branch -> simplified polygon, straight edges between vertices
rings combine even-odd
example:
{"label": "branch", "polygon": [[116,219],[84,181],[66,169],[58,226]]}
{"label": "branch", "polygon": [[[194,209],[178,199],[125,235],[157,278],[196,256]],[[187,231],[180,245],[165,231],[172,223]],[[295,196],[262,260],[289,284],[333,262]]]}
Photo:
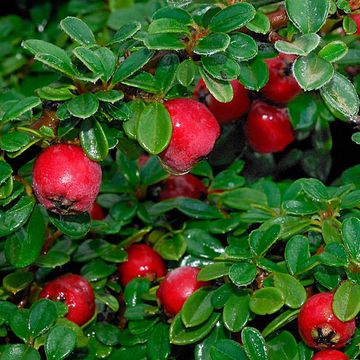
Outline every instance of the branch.
{"label": "branch", "polygon": [[286,12],[284,8],[280,8],[280,9],[271,13],[268,13],[267,16],[269,19],[271,27],[272,30],[276,30],[283,27],[287,26],[289,20]]}

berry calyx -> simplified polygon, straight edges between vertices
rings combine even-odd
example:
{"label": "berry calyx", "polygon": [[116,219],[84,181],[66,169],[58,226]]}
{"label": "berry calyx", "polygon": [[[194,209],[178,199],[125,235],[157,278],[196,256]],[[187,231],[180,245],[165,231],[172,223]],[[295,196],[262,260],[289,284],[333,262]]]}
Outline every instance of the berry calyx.
{"label": "berry calyx", "polygon": [[199,199],[206,194],[206,188],[200,179],[190,174],[176,176],[174,175],[169,176],[163,183],[163,185],[159,195],[159,199],[163,200],[180,197],[186,197],[195,199]]}
{"label": "berry calyx", "polygon": [[91,207],[89,211],[90,218],[93,220],[103,220],[105,216],[102,208],[95,202],[94,202]]}
{"label": "berry calyx", "polygon": [[324,350],[318,352],[313,356],[311,360],[350,360],[350,358],[344,353],[337,350]]}
{"label": "berry calyx", "polygon": [[353,19],[356,24],[357,29],[355,34],[358,35],[360,35],[360,13],[356,13],[358,14],[352,14],[351,17]]}
{"label": "berry calyx", "polygon": [[44,207],[53,212],[64,215],[76,214],[82,212],[89,211],[97,196],[100,187],[102,174],[100,165],[87,157],[80,146],[67,144],[58,144],[47,147],[38,157],[35,162],[32,175],[33,177],[33,189],[38,200]]}
{"label": "berry calyx", "polygon": [[245,125],[245,130],[248,141],[251,147],[256,151],[260,153],[270,153],[283,151],[287,145],[289,145],[294,139],[293,133],[289,117],[285,109],[278,108],[261,101],[256,101],[252,106]]}
{"label": "berry calyx", "polygon": [[353,335],[355,330],[355,320],[343,322],[336,317],[332,309],[333,295],[332,293],[320,293],[310,297],[303,305],[299,314],[298,321],[298,325],[300,334],[307,345],[313,348],[319,349],[342,348]]}
{"label": "berry calyx", "polygon": [[213,114],[207,109],[205,105],[192,99],[186,98],[181,98],[168,101],[164,104],[170,115],[173,130],[170,142],[168,146],[159,156],[164,166],[168,171],[178,175],[189,172],[196,162],[208,155],[213,148],[216,141],[220,134],[220,127]]}
{"label": "berry calyx", "polygon": [[208,90],[203,79],[200,79],[194,91],[194,98],[200,101],[200,102],[204,102],[220,124],[224,124],[241,118],[244,114],[248,112],[250,105],[249,91],[237,80],[232,80],[230,83],[232,87],[233,91],[233,98],[230,102],[224,103],[218,101]]}
{"label": "berry calyx", "polygon": [[145,277],[152,281],[156,279],[165,275],[167,270],[161,257],[158,253],[149,246],[145,244],[132,244],[126,251],[128,254],[128,260],[120,264],[118,268],[119,278],[120,282],[122,286],[126,286],[131,280],[137,277]]}
{"label": "berry calyx", "polygon": [[201,269],[188,266],[184,266],[175,269],[167,274],[161,283],[157,292],[157,297],[165,312],[169,316],[175,316],[181,309],[186,299],[194,293],[198,288],[208,285],[208,282],[200,281],[197,280],[197,276],[200,270]]}
{"label": "berry calyx", "polygon": [[274,58],[265,60],[268,66],[269,72],[269,79],[267,83],[260,91],[262,94],[270,100],[277,102],[281,104],[286,104],[297,95],[302,91],[296,80],[292,74],[292,65],[297,56],[284,54],[280,53],[279,55]]}
{"label": "berry calyx", "polygon": [[95,299],[93,290],[90,284],[86,279],[79,275],[73,274],[66,274],[47,283],[39,294],[39,298],[44,298],[56,301],[64,302],[68,307],[68,312],[66,316],[67,319],[81,326],[91,319],[95,311]]}

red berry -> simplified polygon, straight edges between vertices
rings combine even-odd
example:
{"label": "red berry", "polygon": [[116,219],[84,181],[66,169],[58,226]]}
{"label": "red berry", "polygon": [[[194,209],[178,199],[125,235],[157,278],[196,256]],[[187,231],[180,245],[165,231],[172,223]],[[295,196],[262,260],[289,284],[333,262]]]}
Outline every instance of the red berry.
{"label": "red berry", "polygon": [[90,218],[93,220],[103,220],[105,216],[103,211],[101,207],[95,202],[94,202],[91,207],[89,211]]}
{"label": "red berry", "polygon": [[337,350],[324,350],[318,352],[313,356],[311,360],[350,360],[348,356],[345,354]]}
{"label": "red berry", "polygon": [[356,13],[358,14],[352,14],[351,17],[355,22],[357,27],[356,33],[354,34],[360,35],[360,13]]}
{"label": "red berry", "polygon": [[336,348],[342,348],[353,335],[355,330],[355,320],[344,322],[340,321],[335,315],[332,309],[333,295],[332,293],[320,293],[310,297],[301,308],[298,319],[298,325],[300,334],[307,345],[313,348],[319,349]]}
{"label": "red berry", "polygon": [[192,99],[186,98],[168,100],[165,105],[170,115],[173,129],[169,146],[159,155],[163,163],[171,172],[179,174],[185,173],[191,170],[195,163],[202,158],[208,155],[220,134],[220,126],[211,112],[207,109],[205,105]]}
{"label": "red berry", "polygon": [[68,307],[67,319],[81,326],[89,320],[94,315],[95,309],[95,299],[93,290],[89,282],[81,276],[74,274],[66,274],[47,283],[39,294],[39,298],[44,298],[56,301],[63,301]]}
{"label": "red berry", "polygon": [[102,172],[99,164],[87,158],[80,146],[64,144],[58,144],[46,148],[38,157],[35,162],[33,170],[33,187],[38,200],[44,207],[56,213],[65,215],[88,211],[91,207],[95,200],[100,188]]}
{"label": "red berry", "polygon": [[177,268],[166,275],[165,279],[161,283],[157,292],[157,297],[165,312],[169,316],[175,316],[181,309],[186,299],[201,287],[208,285],[207,282],[197,280],[197,276],[200,270],[200,269],[188,266],[187,266]]}
{"label": "red berry", "polygon": [[250,146],[256,151],[260,153],[266,153],[281,152],[289,144],[294,140],[293,132],[287,111],[285,109],[277,108],[261,101],[256,101],[252,106],[245,126],[245,130]]}
{"label": "red berry", "polygon": [[167,271],[163,261],[160,255],[154,250],[149,246],[145,244],[133,244],[126,250],[128,254],[128,260],[120,264],[118,268],[120,283],[125,286],[133,279],[137,277],[145,277],[151,280],[164,276]]}
{"label": "red berry", "polygon": [[220,124],[228,123],[234,120],[241,118],[244,114],[248,112],[250,105],[249,91],[237,80],[233,80],[230,82],[233,89],[233,98],[230,102],[226,103],[219,102],[214,96],[210,94],[203,80],[201,78],[194,91],[194,97],[197,99],[204,99],[207,106],[216,118]]}
{"label": "red berry", "polygon": [[159,196],[160,200],[164,200],[172,198],[182,197],[186,197],[196,199],[200,199],[202,195],[206,194],[206,188],[200,179],[190,174],[184,174],[186,175],[173,176],[175,175],[170,176],[163,182],[163,186]]}
{"label": "red berry", "polygon": [[277,57],[270,59],[265,60],[268,66],[269,72],[269,79],[266,85],[260,90],[262,94],[271,100],[277,102],[281,104],[286,104],[293,98],[301,92],[301,89],[297,82],[293,76],[291,70],[292,64],[296,58],[294,55],[279,54]]}

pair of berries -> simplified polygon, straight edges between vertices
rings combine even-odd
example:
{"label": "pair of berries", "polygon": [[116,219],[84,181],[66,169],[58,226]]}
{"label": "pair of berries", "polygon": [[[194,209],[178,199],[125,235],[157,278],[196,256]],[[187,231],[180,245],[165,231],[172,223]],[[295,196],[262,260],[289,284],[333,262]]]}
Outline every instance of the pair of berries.
{"label": "pair of berries", "polygon": [[[263,101],[258,100],[251,104],[248,90],[247,90],[236,80],[231,81],[233,92],[233,100],[227,103],[221,103],[212,96],[207,89],[202,79],[194,90],[194,97],[204,101],[212,113],[213,113],[220,124],[225,124],[239,119],[248,112],[248,115],[245,127],[246,136],[251,147],[256,151],[260,153],[267,153],[280,152],[289,144],[294,140],[293,133],[288,115],[286,110],[281,108],[270,105]],[[301,89],[291,73],[291,66],[296,57],[289,55],[279,54],[276,58],[266,60],[269,71],[269,80],[265,86],[260,91],[266,98],[281,105],[285,105],[293,98],[300,93]]]}
{"label": "pair of berries", "polygon": [[298,321],[299,332],[305,343],[310,347],[321,350],[314,355],[313,360],[345,360],[349,358],[346,355],[336,349],[343,347],[350,339],[353,335],[356,327],[354,319],[349,321],[343,322],[336,317],[332,309],[332,306],[334,294],[330,293],[319,293],[310,297],[303,305],[299,314]]}
{"label": "pair of berries", "polygon": [[163,277],[166,273],[165,277],[162,281],[157,292],[157,297],[165,312],[169,316],[175,316],[181,309],[184,303],[189,296],[199,288],[208,284],[197,280],[197,276],[200,270],[197,268],[186,266],[177,268],[166,274],[167,270],[160,255],[149,246],[145,244],[133,244],[127,250],[128,256],[128,260],[119,265],[118,269],[120,282],[124,287],[133,279],[139,277],[145,277],[151,280]]}

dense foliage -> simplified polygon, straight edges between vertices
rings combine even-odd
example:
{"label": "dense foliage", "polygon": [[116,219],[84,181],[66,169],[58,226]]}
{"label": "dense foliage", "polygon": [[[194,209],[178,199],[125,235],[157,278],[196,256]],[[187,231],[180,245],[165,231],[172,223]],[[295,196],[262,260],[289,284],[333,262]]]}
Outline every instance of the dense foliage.
{"label": "dense foliage", "polygon": [[[341,322],[355,321],[360,309],[360,176],[359,153],[360,34],[359,2],[342,0],[247,0],[198,1],[176,0],[124,1],[72,0],[65,2],[44,2],[30,6],[23,1],[13,3],[14,13],[0,17],[0,269],[0,359],[141,359],[277,359],[311,360],[315,350],[303,343],[296,321],[301,308],[311,294],[333,292],[332,310]],[[217,107],[232,100],[236,93],[230,81],[239,80],[248,103],[239,117],[221,124],[221,134],[212,152],[192,167],[194,193],[176,196],[174,176],[183,177],[164,164],[162,156],[175,133],[166,104],[169,99],[190,98],[207,102],[195,89],[200,79]],[[40,205],[33,188],[33,162],[46,147],[61,143],[81,146],[87,158],[102,165],[102,180],[97,202],[101,216],[91,216],[91,212],[48,211]],[[38,297],[45,284],[68,273],[79,274],[90,282],[97,304],[86,323],[75,323],[63,298],[55,301]],[[184,265],[200,268],[197,279],[203,285],[189,297],[174,318],[158,301],[157,292],[165,273]],[[120,266],[127,261],[129,247],[136,243],[147,244],[162,256],[161,275],[122,280]],[[248,120],[262,101],[289,119],[288,135],[281,149],[268,147],[273,129],[251,131]],[[280,53],[290,55],[286,76],[295,79],[296,96],[285,100],[273,97],[269,81],[269,61]],[[360,329],[356,329],[350,341],[341,350],[354,360],[360,356]],[[199,141],[210,131],[196,132]]]}

